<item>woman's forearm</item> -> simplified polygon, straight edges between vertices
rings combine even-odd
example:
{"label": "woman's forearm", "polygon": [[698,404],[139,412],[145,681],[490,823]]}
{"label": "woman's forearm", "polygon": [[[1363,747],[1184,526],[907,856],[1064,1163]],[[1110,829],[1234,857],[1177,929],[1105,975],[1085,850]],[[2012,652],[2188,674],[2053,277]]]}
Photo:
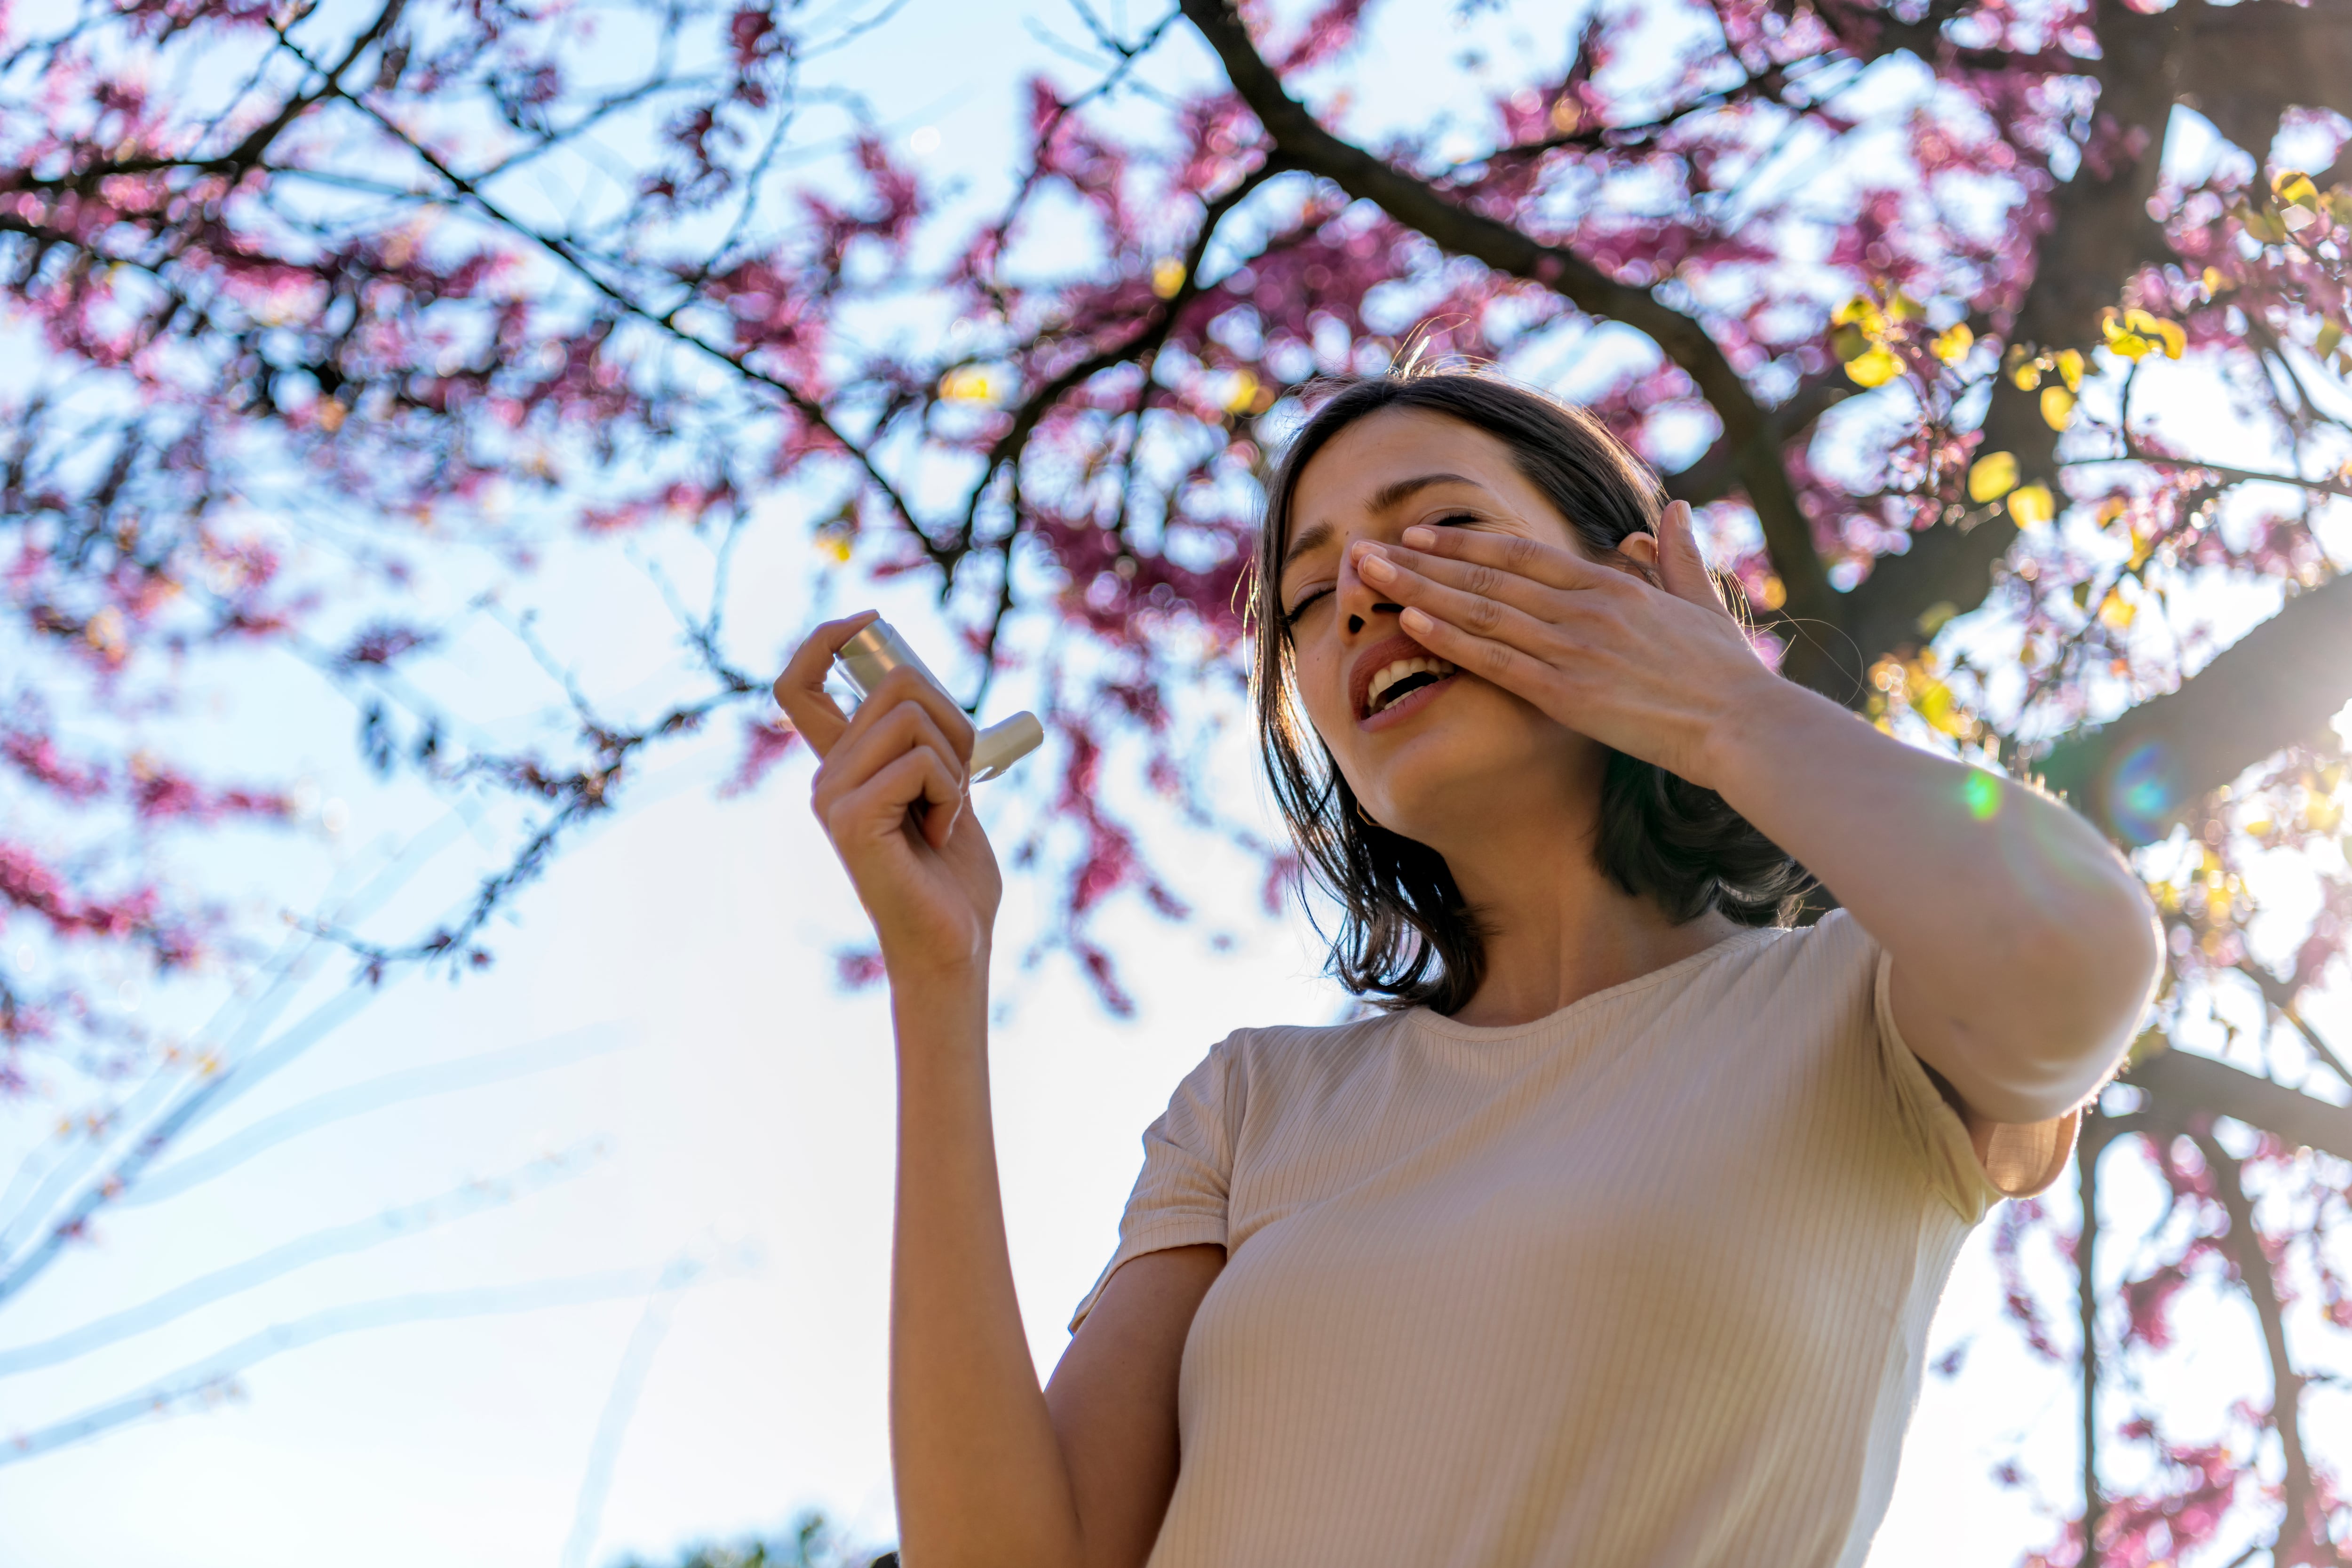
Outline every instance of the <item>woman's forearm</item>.
{"label": "woman's forearm", "polygon": [[1996,1121],[2029,1121],[2057,1114],[2080,1100],[2107,1071],[2143,1009],[2162,955],[2151,905],[2128,868],[2087,821],[2032,790],[1895,742],[1817,694],[1776,680],[1726,721],[1710,770],[1712,782],[1738,811],[1811,869],[1895,958],[1897,1006],[1913,1048],[1953,1082],[1972,1108]]}
{"label": "woman's forearm", "polygon": [[984,1564],[992,1568],[1076,1568],[1080,1541],[1069,1478],[1034,1368],[1018,1307],[1006,1242],[989,1101],[985,966],[979,973],[892,978],[900,1089],[891,1314],[891,1437],[903,1559],[912,1568]]}

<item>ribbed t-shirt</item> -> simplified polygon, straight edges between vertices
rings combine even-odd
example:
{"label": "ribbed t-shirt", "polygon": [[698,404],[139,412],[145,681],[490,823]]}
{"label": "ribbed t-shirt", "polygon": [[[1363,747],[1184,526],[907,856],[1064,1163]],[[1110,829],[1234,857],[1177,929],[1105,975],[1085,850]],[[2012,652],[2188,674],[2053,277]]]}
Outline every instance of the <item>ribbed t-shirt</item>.
{"label": "ribbed t-shirt", "polygon": [[1115,1255],[1071,1321],[1074,1331],[1118,1267],[1146,1251],[1222,1243],[1229,1258],[1190,1325],[1180,1378],[1181,1472],[1150,1568],[1493,1568],[1538,1563],[1597,1568],[1824,1568],[1862,1563],[1889,1497],[1933,1311],[1962,1240],[1995,1201],[2046,1187],[2070,1155],[2078,1118],[2000,1131],[1986,1161],[1891,1020],[1886,954],[1843,910],[1803,930],[1754,930],[1524,1026],[1474,1028],[1420,1009],[1333,1026],[1243,1029],[1213,1047],[1151,1126]]}

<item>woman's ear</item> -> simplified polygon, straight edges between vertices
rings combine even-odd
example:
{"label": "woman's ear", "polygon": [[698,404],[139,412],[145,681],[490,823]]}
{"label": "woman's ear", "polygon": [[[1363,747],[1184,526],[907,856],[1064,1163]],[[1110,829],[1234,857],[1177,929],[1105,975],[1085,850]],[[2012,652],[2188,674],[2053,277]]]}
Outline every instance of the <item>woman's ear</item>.
{"label": "woman's ear", "polygon": [[1637,531],[1629,534],[1620,541],[1612,555],[1604,558],[1602,563],[1639,576],[1654,586],[1663,586],[1659,567],[1660,552],[1658,539],[1650,532]]}

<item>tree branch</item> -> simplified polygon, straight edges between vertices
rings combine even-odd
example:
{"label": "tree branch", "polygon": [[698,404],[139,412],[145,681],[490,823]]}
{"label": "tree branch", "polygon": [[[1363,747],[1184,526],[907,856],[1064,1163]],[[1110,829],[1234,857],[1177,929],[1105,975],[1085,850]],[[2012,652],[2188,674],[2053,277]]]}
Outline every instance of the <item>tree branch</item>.
{"label": "tree branch", "polygon": [[1027,396],[1013,412],[1006,428],[990,447],[982,475],[972,485],[956,547],[959,555],[976,547],[977,513],[987,490],[1000,470],[1017,467],[1037,426],[1067,394],[1115,365],[1132,362],[1146,368],[1167,340],[1181,312],[1199,296],[1198,270],[1222,221],[1266,182],[1289,170],[1288,164],[1277,152],[1265,159],[1221,195],[1205,201],[1202,223],[1182,259],[1184,276],[1176,291],[1152,312],[1140,331],[1074,363]]}
{"label": "tree branch", "polygon": [[2197,46],[2189,51],[2179,72],[2180,100],[2206,117],[2224,137],[2251,154],[2259,167],[2267,157],[2284,108],[2294,104],[2352,111],[2352,17],[2341,5],[2306,5],[2263,0],[2227,7],[2199,5],[2189,25]]}
{"label": "tree branch", "polygon": [[[748,381],[767,387],[838,446],[891,506],[919,544],[936,559],[940,552],[900,491],[879,469],[870,450],[840,429],[823,403],[778,375],[760,370],[751,362],[751,351],[732,352],[677,325],[672,317],[656,312],[606,279],[581,247],[562,237],[545,234],[509,213],[403,126],[357,95],[334,88],[331,92],[373,122],[390,138],[404,147],[453,191],[497,226],[551,255],[585,285],[621,311],[679,342],[730,367]],[[316,69],[316,65],[289,42],[281,46]]]}
{"label": "tree branch", "polygon": [[2103,729],[2071,736],[2055,746],[2040,763],[2043,781],[2108,833],[2136,846],[2159,838],[2180,811],[2259,759],[2317,731],[2352,696],[2352,574],[2291,597],[2276,616],[2254,628],[2175,691],[2136,706]]}
{"label": "tree branch", "polygon": [[2291,1145],[2315,1149],[2340,1159],[2352,1160],[2352,1108],[2338,1107],[2207,1057],[2168,1048],[2131,1068],[2118,1079],[2146,1093],[2149,1119],[2169,1127],[2181,1127],[2198,1114],[2225,1116],[2283,1139]]}
{"label": "tree branch", "polygon": [[[1697,321],[1663,303],[1646,289],[1618,282],[1570,249],[1543,244],[1513,226],[1454,205],[1427,183],[1344,141],[1325,128],[1291,96],[1253,43],[1231,0],[1182,0],[1182,11],[1217,55],[1232,84],[1281,154],[1302,170],[1332,181],[1353,198],[1368,200],[1445,250],[1472,258],[1500,272],[1540,283],[1590,315],[1617,321],[1644,332],[1696,383],[1723,424],[1725,450],[1738,455],[1732,467],[1758,515],[1775,569],[1786,587],[1785,613],[1791,619],[1835,624],[1843,618],[1782,460],[1775,425],[1720,348]],[[1790,651],[1790,676],[1826,690],[1858,681],[1859,670],[1841,668],[1823,646],[1801,642]]]}
{"label": "tree branch", "polygon": [[[2274,1394],[2271,1420],[2280,1437],[2284,1460],[2284,1496],[2285,1509],[2278,1543],[2282,1548],[2326,1544],[2326,1534],[2314,1518],[2315,1495],[2310,1462],[2300,1431],[2299,1403],[2305,1380],[2294,1370],[2286,1342],[2279,1292],[2242,1182],[2241,1163],[2227,1153],[2208,1131],[2189,1132],[2214,1173],[2219,1194],[2230,1215],[2230,1229],[2223,1239],[2256,1310],[2273,1376]],[[2298,1552],[2278,1554],[2281,1562],[2312,1562]],[[2326,1559],[2336,1559],[2331,1549]]]}
{"label": "tree branch", "polygon": [[[2100,310],[2116,303],[2123,284],[2143,268],[2173,259],[2175,254],[2146,206],[2158,175],[2178,79],[2192,37],[2177,7],[2147,16],[2115,0],[2100,0],[2097,21],[2103,58],[2082,65],[2099,83],[2097,109],[2080,167],[2050,198],[2052,225],[2036,247],[2029,288],[2009,335],[2011,342],[2056,347],[2098,342]],[[1882,557],[1851,596],[1843,625],[1869,654],[1890,653],[1919,641],[1918,618],[1931,605],[1948,604],[1964,613],[1979,605],[1991,588],[1991,571],[2016,538],[2016,527],[2005,511],[1968,530],[1937,525],[1914,536],[1906,552]],[[2014,453],[2023,482],[2048,482],[2057,494],[2056,434],[2042,416],[2037,395],[2003,376],[1996,379],[1978,451]]]}
{"label": "tree branch", "polygon": [[2075,1249],[2080,1330],[2080,1409],[2081,1480],[2084,1502],[2081,1528],[2083,1551],[2076,1568],[2100,1568],[2101,1552],[2097,1533],[2105,1506],[2098,1477],[2096,1408],[2097,1377],[2097,1302],[2095,1276],[2098,1232],[2097,1162],[2113,1137],[2095,1110],[2085,1116],[2076,1148],[2082,1218]]}

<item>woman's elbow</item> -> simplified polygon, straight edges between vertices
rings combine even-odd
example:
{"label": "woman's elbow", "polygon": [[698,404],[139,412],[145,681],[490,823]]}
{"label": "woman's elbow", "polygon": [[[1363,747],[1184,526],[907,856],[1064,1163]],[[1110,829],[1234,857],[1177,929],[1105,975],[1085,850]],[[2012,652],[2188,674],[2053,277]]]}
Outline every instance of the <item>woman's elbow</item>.
{"label": "woman's elbow", "polygon": [[[2030,1054],[2042,1068],[2018,1086],[2017,1103],[2003,1110],[2039,1111],[2024,1120],[2045,1120],[2078,1106],[2108,1079],[2134,1037],[2162,973],[2164,952],[2161,924],[2144,889],[2119,868],[2116,885],[2102,898],[2084,900],[2021,937],[2019,956],[2020,984],[2011,995],[2018,1005],[2017,1029],[2034,1047]],[[2012,1120],[1983,1106],[1997,1120]]]}

